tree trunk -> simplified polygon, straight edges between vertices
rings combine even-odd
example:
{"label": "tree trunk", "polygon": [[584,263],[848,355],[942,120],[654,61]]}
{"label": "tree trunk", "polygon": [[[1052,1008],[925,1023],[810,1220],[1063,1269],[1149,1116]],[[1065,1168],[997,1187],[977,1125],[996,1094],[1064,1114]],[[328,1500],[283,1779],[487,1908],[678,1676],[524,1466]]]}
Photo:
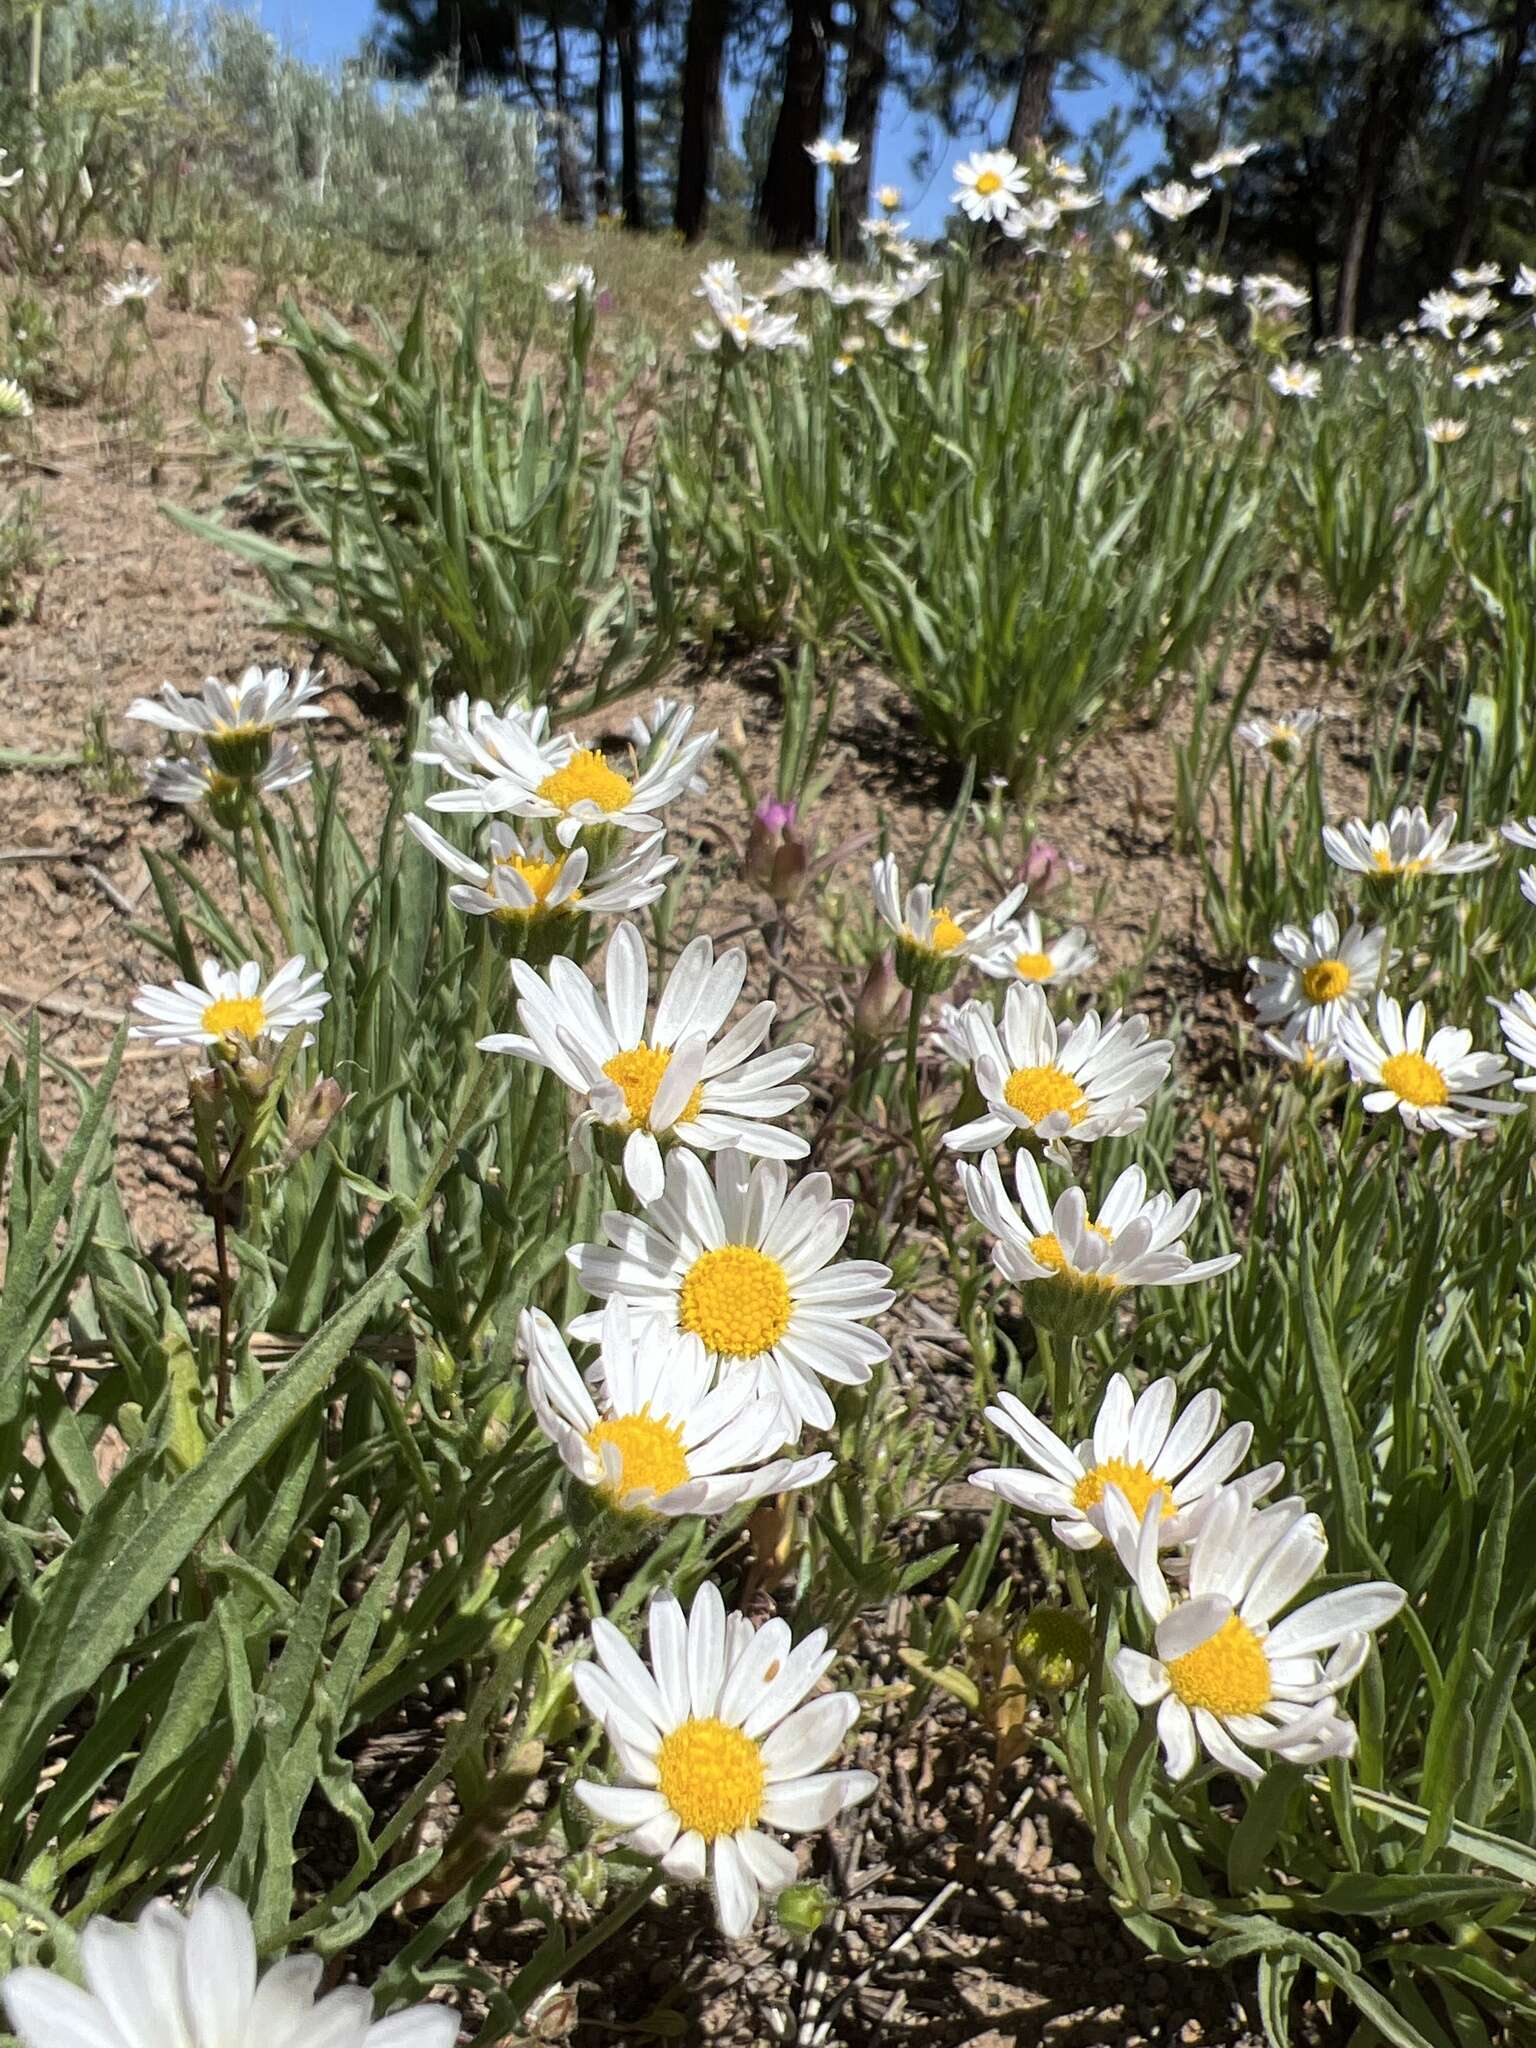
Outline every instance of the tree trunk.
{"label": "tree trunk", "polygon": [[1341,243],[1332,322],[1333,335],[1341,339],[1353,338],[1359,321],[1362,279],[1374,268],[1375,251],[1386,216],[1392,177],[1412,122],[1422,87],[1439,46],[1437,40],[1418,40],[1393,52],[1382,51],[1372,69],[1361,117],[1349,211]]}
{"label": "tree trunk", "polygon": [[681,115],[673,221],[675,229],[689,242],[697,240],[706,226],[713,158],[719,128],[721,75],[729,17],[729,0],[692,0],[688,18],[681,89]]}
{"label": "tree trunk", "polygon": [[634,0],[613,0],[611,11],[620,88],[621,142],[620,186],[624,226],[631,231],[643,231],[646,225],[644,201],[640,179],[638,126],[639,66]]}
{"label": "tree trunk", "polygon": [[1536,0],[1516,0],[1496,57],[1488,74],[1474,124],[1472,146],[1463,171],[1457,203],[1448,269],[1467,266],[1481,221],[1484,193],[1494,154],[1507,123],[1516,80],[1536,19]]}
{"label": "tree trunk", "polygon": [[767,248],[778,250],[802,248],[815,241],[817,226],[817,168],[806,153],[808,145],[819,137],[823,118],[826,75],[828,0],[790,0],[790,19],[783,94],[758,204],[759,231]]}
{"label": "tree trunk", "polygon": [[570,112],[566,61],[562,31],[557,23],[552,25],[554,109],[552,122],[555,132],[560,211],[562,219],[580,224],[585,216],[579,157],[576,142],[576,124]]}
{"label": "tree trunk", "polygon": [[1054,81],[1057,65],[1056,59],[1039,45],[1032,34],[1024,56],[1007,138],[1007,148],[1022,160],[1043,141],[1052,109]]}
{"label": "tree trunk", "polygon": [[612,34],[610,16],[606,12],[599,31],[595,100],[595,145],[594,200],[597,215],[602,216],[610,210],[613,190],[610,123],[611,95]]}
{"label": "tree trunk", "polygon": [[842,253],[856,259],[862,252],[861,223],[870,210],[870,194],[880,102],[888,71],[887,47],[891,16],[890,0],[855,0],[847,57],[842,136],[859,144],[859,160],[839,174]]}

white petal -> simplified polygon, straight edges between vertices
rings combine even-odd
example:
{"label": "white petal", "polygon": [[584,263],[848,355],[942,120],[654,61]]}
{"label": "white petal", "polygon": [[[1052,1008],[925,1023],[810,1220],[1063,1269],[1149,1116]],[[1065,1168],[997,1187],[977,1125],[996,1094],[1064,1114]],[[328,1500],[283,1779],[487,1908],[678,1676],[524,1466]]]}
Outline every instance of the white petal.
{"label": "white petal", "polygon": [[26,1966],[11,1971],[0,1986],[0,1992],[10,2024],[25,2048],[124,2048],[123,2040],[99,2002],[63,1978],[41,1968]]}
{"label": "white petal", "polygon": [[182,1956],[182,1994],[193,2035],[202,2048],[222,2048],[242,2040],[256,1984],[256,1955],[251,1920],[245,1907],[228,1892],[213,1888],[202,1895],[189,1916]]}
{"label": "white petal", "polygon": [[723,1836],[714,1841],[711,1859],[713,1886],[721,1930],[730,1938],[739,1938],[747,1932],[756,1916],[759,1900],[758,1882],[732,1836]]}

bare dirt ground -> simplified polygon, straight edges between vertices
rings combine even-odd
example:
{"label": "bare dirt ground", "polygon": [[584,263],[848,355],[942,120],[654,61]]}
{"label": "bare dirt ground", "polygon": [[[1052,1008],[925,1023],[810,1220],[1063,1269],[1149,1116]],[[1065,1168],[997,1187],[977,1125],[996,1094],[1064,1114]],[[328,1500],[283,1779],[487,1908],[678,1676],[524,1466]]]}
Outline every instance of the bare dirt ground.
{"label": "bare dirt ground", "polygon": [[[883,1774],[880,1799],[804,1854],[842,1903],[805,1951],[776,1932],[730,1948],[715,1936],[704,1901],[676,1893],[641,1919],[622,1953],[604,1952],[601,1982],[549,2008],[541,2038],[599,2042],[627,2035],[748,2045],[777,2040],[988,2048],[1050,2041],[1071,2048],[1170,2041],[1242,2048],[1259,2039],[1232,1981],[1150,1959],[1116,1922],[1068,1792],[1038,1748],[993,1778],[963,1717],[934,1710],[905,1734],[872,1722],[861,1740]],[[0,1011],[13,1037],[35,1017],[47,1048],[86,1074],[98,1067],[137,982],[161,969],[136,924],[157,916],[142,857],[146,847],[179,851],[212,886],[223,886],[222,863],[182,812],[149,806],[137,788],[152,732],[123,718],[132,697],[259,663],[302,665],[309,650],[283,643],[261,625],[263,589],[254,573],[174,526],[158,509],[162,501],[210,503],[228,476],[203,473],[207,441],[194,420],[172,430],[154,470],[112,423],[82,412],[38,414],[35,438],[0,484],[39,488],[48,562],[28,584],[22,616],[0,630],[0,749],[79,758],[90,735],[105,735],[107,753],[57,769],[0,769]],[[1199,863],[1174,849],[1170,743],[1188,729],[1178,707],[1160,729],[1120,731],[1088,751],[1040,805],[1035,827],[1075,864],[1071,903],[1102,949],[1090,990],[1143,958],[1154,925],[1160,939],[1137,999],[1161,1020],[1183,1018],[1185,1083],[1230,1061],[1241,992],[1203,939]],[[909,861],[930,838],[953,795],[942,774],[914,774],[923,756],[880,677],[849,678],[814,831],[823,849],[885,825]],[[149,1049],[132,1048],[118,1087],[119,1171],[129,1214],[151,1258],[200,1261],[204,1244],[178,1064]],[[178,315],[155,303],[149,319],[159,361],[182,392],[207,354],[257,408],[303,404],[294,373],[282,359],[245,357],[234,316]],[[682,663],[668,687],[698,697],[701,723],[742,730],[746,760],[767,791],[774,759],[776,706],[763,660],[705,670]],[[762,901],[741,882],[735,859],[747,819],[721,820],[724,779],[686,819],[716,930],[740,926],[761,970]],[[333,673],[332,717],[317,733],[365,804],[378,782],[367,755],[371,727],[344,674]],[[525,1956],[542,1930],[513,1924],[494,1897],[475,1923],[482,1962]],[[1317,699],[1307,662],[1278,663],[1252,705],[1260,711]],[[863,1646],[877,1679],[898,1680],[899,1617],[884,1617]],[[867,886],[866,846],[828,880],[851,895]],[[976,1497],[963,1487],[950,1505],[959,1535],[974,1534]],[[50,1095],[58,1129],[73,1119],[72,1096],[61,1080]]]}

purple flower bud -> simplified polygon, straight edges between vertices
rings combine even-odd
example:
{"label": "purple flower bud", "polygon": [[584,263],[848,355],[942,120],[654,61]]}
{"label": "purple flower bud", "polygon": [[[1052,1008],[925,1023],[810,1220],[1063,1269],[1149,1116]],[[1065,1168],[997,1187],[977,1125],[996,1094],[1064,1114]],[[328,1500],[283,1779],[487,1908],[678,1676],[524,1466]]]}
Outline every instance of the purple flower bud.
{"label": "purple flower bud", "polygon": [[792,800],[784,801],[772,797],[757,805],[755,820],[771,833],[782,834],[794,826],[797,819],[797,804]]}

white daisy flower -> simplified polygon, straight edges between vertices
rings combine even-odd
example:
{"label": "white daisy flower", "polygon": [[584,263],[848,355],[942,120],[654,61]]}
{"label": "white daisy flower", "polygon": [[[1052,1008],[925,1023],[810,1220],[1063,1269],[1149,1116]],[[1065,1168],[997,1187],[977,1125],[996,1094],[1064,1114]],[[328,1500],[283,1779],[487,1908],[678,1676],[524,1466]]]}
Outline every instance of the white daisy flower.
{"label": "white daisy flower", "polygon": [[1500,827],[1500,835],[1507,843],[1526,850],[1536,850],[1536,815],[1527,818],[1510,820]]}
{"label": "white daisy flower", "polygon": [[1233,296],[1237,287],[1235,278],[1223,273],[1208,272],[1197,266],[1189,269],[1184,273],[1184,285],[1191,294],[1205,293],[1224,298]]}
{"label": "white daisy flower", "polygon": [[1245,277],[1242,284],[1243,298],[1255,311],[1272,314],[1291,314],[1305,309],[1310,302],[1311,293],[1277,274],[1259,273]]}
{"label": "white daisy flower", "polygon": [[[0,172],[0,192],[8,191],[21,182],[25,175],[25,167],[18,167],[15,171],[8,173]],[[9,154],[7,149],[0,147],[0,164]]]}
{"label": "white daisy flower", "polygon": [[835,169],[848,167],[858,162],[860,157],[860,144],[853,138],[825,136],[806,146],[806,153],[817,164]]}
{"label": "white daisy flower", "polygon": [[[465,740],[465,752],[443,747],[443,765],[463,786],[437,792],[426,800],[433,810],[484,815],[500,813],[551,824],[560,846],[569,847],[586,827],[612,826],[649,836],[661,828],[660,810],[687,791],[718,738],[713,730],[689,739],[690,712],[673,715],[653,737],[652,757],[630,776],[612,765],[599,750],[579,746],[569,734],[549,734],[532,719],[483,717]],[[482,758],[494,750],[494,761]]]}
{"label": "white daisy flower", "polygon": [[1464,366],[1453,373],[1452,381],[1458,388],[1466,389],[1498,386],[1508,380],[1514,373],[1513,366],[1496,363],[1477,363]]}
{"label": "white daisy flower", "polygon": [[950,199],[971,221],[996,223],[1002,221],[1022,201],[1027,182],[1026,173],[1012,152],[1005,150],[976,152],[954,167],[956,185]]}
{"label": "white daisy flower", "polygon": [[1027,911],[1017,924],[1001,935],[992,950],[975,957],[975,966],[991,978],[1044,984],[1071,979],[1089,969],[1097,959],[1097,950],[1082,927],[1074,926],[1047,942],[1044,938],[1039,918],[1033,911]]}
{"label": "white daisy flower", "polygon": [[1060,213],[1069,214],[1093,209],[1103,203],[1103,193],[1091,192],[1068,187],[1057,192],[1055,202]]}
{"label": "white daisy flower", "polygon": [[[521,756],[522,746],[555,747],[549,736],[549,712],[547,706],[531,707],[514,699],[498,710],[488,701],[461,693],[428,718],[425,730],[426,746],[416,749],[415,760],[439,767],[459,781],[470,784],[503,778]],[[575,736],[559,736],[567,758],[578,748]]]}
{"label": "white daisy flower", "polygon": [[1425,1004],[1415,1002],[1405,1018],[1400,1003],[1382,994],[1376,1004],[1378,1039],[1360,1014],[1344,1010],[1338,1020],[1337,1041],[1356,1081],[1372,1089],[1363,1098],[1363,1108],[1374,1114],[1396,1110],[1410,1129],[1442,1132],[1451,1137],[1465,1137],[1490,1127],[1493,1116],[1516,1114],[1519,1105],[1490,1099],[1485,1091],[1509,1081],[1512,1071],[1498,1054],[1472,1051],[1472,1033],[1460,1027],[1443,1027],[1429,1036]]}
{"label": "white daisy flower", "polygon": [[1333,1042],[1343,1010],[1359,1010],[1376,992],[1384,967],[1385,932],[1378,930],[1367,932],[1355,922],[1341,935],[1337,918],[1326,910],[1312,919],[1310,930],[1287,924],[1272,935],[1278,959],[1250,956],[1248,966],[1259,979],[1245,994],[1261,1025],[1278,1026],[1282,1033],[1296,1025],[1313,1045]]}
{"label": "white daisy flower", "polygon": [[1148,282],[1160,282],[1168,276],[1167,266],[1147,251],[1134,251],[1129,259],[1133,269]]}
{"label": "white daisy flower", "polygon": [[1446,339],[1465,338],[1484,320],[1496,312],[1498,302],[1487,290],[1466,294],[1440,288],[1424,296],[1420,302],[1419,328],[1436,332]]}
{"label": "white daisy flower", "polygon": [[187,806],[206,802],[220,822],[235,822],[245,818],[250,794],[265,798],[301,784],[311,777],[312,767],[290,739],[277,739],[268,759],[250,783],[224,774],[217,768],[205,744],[198,742],[188,754],[154,757],[143,769],[146,795],[157,801]]}
{"label": "white daisy flower", "polygon": [[889,183],[878,188],[875,195],[877,203],[886,214],[895,214],[900,210],[902,203],[901,189]]}
{"label": "white daisy flower", "polygon": [[229,1892],[212,1887],[198,1894],[184,1914],[164,1899],[148,1903],[132,1926],[93,1917],[80,1937],[79,1954],[85,1989],[51,1970],[28,1966],[11,1970],[0,1985],[7,2018],[25,2048],[232,2048],[264,2042],[271,2048],[451,2048],[460,2028],[456,2011],[444,2005],[417,2005],[375,2023],[371,1993],[359,1985],[343,1985],[317,1998],[325,1968],[320,1955],[293,1955],[271,1964],[260,1977],[250,1914]]}
{"label": "white daisy flower", "polygon": [[1356,1730],[1338,1708],[1337,1695],[1360,1671],[1370,1650],[1370,1634],[1398,1614],[1407,1596],[1391,1582],[1369,1582],[1321,1595],[1275,1620],[1320,1569],[1327,1549],[1321,1525],[1298,1501],[1263,1511],[1235,1486],[1211,1503],[1192,1542],[1185,1598],[1169,1587],[1158,1556],[1162,1535],[1157,1505],[1137,1509],[1129,1497],[1106,1497],[1105,1522],[1154,1630],[1154,1656],[1123,1647],[1113,1658],[1115,1673],[1137,1706],[1158,1706],[1157,1730],[1169,1776],[1181,1779],[1196,1765],[1201,1749],[1220,1767],[1255,1782],[1264,1774],[1251,1749],[1303,1765],[1352,1754]]}
{"label": "white daisy flower", "polygon": [[1451,274],[1453,283],[1462,290],[1469,291],[1500,284],[1502,280],[1502,270],[1496,262],[1488,261],[1474,268],[1454,268]]}
{"label": "white daisy flower", "polygon": [[628,1847],[659,1860],[668,1877],[691,1883],[711,1882],[721,1931],[735,1939],[751,1928],[762,1891],[773,1896],[797,1880],[795,1855],[759,1829],[816,1832],[875,1791],[876,1779],[865,1770],[823,1771],[858,1718],[858,1700],[850,1693],[821,1694],[802,1705],[834,1661],[820,1628],[794,1646],[787,1624],[776,1618],[756,1627],[742,1614],[727,1615],[718,1588],[706,1580],[686,1616],[673,1594],[653,1594],[648,1614],[649,1669],[618,1629],[601,1617],[591,1624],[595,1660],[576,1664],[572,1677],[583,1704],[604,1729],[620,1769],[619,1785],[580,1781],[575,1793],[599,1819],[623,1829]]}
{"label": "white daisy flower", "polygon": [[1426,437],[1432,444],[1439,446],[1451,445],[1463,438],[1469,430],[1469,421],[1464,418],[1438,417],[1426,421],[1424,429]]}
{"label": "white daisy flower", "polygon": [[264,983],[260,964],[252,960],[231,971],[210,958],[203,963],[203,987],[178,980],[168,989],[142,983],[131,1009],[147,1022],[131,1027],[130,1037],[149,1039],[166,1048],[216,1046],[231,1052],[287,1037],[295,1028],[319,1022],[329,1001],[321,971],[307,973],[304,956],[293,956]]}
{"label": "white daisy flower", "polygon": [[898,324],[887,329],[884,336],[888,346],[899,353],[911,356],[921,356],[927,352],[927,344],[907,326]]}
{"label": "white daisy flower", "polygon": [[244,317],[241,321],[243,345],[247,353],[260,354],[282,345],[286,340],[285,330],[279,325],[272,323],[261,325],[252,317]]}
{"label": "white daisy flower", "polygon": [[579,297],[591,300],[596,296],[596,275],[590,265],[579,264],[568,267],[544,285],[546,299],[553,305],[572,305]]}
{"label": "white daisy flower", "polygon": [[147,274],[133,265],[122,280],[105,284],[103,295],[105,303],[111,308],[120,308],[126,304],[146,302],[160,286],[160,276]]}
{"label": "white daisy flower", "polygon": [[1274,366],[1267,379],[1270,387],[1283,397],[1309,399],[1318,395],[1322,385],[1322,374],[1317,368],[1300,363],[1291,363]]}
{"label": "white daisy flower", "polygon": [[[1086,1551],[1106,1541],[1104,1506],[1107,1489],[1117,1488],[1141,1514],[1158,1499],[1158,1541],[1167,1547],[1187,1539],[1244,1458],[1252,1439],[1252,1425],[1238,1422],[1217,1435],[1221,1419],[1220,1396],[1211,1388],[1197,1394],[1176,1421],[1177,1389],[1171,1376],[1155,1382],[1134,1400],[1125,1376],[1115,1373],[1107,1383],[1091,1437],[1073,1451],[1012,1394],[1003,1391],[985,1413],[988,1420],[1022,1450],[1034,1469],[990,1468],[971,1474],[971,1483],[996,1494],[1028,1513],[1050,1517],[1053,1535],[1071,1550]],[[1275,1484],[1282,1469],[1276,1465],[1245,1476],[1241,1486],[1256,1498]]]}
{"label": "white daisy flower", "polygon": [[789,1083],[813,1058],[812,1046],[796,1043],[756,1056],[773,1023],[775,1004],[762,1001],[717,1038],[741,991],[748,965],[744,949],[732,948],[716,959],[708,935],[697,936],[680,954],[658,997],[654,1018],[647,1028],[649,978],[645,942],[636,926],[625,922],[615,930],[607,952],[604,1001],[575,962],[555,957],[543,979],[523,960],[511,963],[524,1034],[494,1034],[478,1042],[483,1050],[509,1053],[548,1068],[587,1103],[572,1134],[579,1167],[589,1163],[588,1132],[594,1123],[622,1135],[625,1179],[642,1202],[657,1201],[663,1190],[661,1139],[706,1152],[728,1147],[781,1161],[805,1156],[808,1141],[772,1123],[806,1099],[806,1088]]}
{"label": "white daisy flower", "polygon": [[1256,141],[1238,145],[1230,145],[1219,149],[1210,157],[1191,164],[1191,174],[1199,182],[1215,177],[1228,170],[1239,168],[1259,152],[1263,145]]}
{"label": "white daisy flower", "polygon": [[1212,195],[1209,188],[1188,185],[1177,179],[1161,187],[1144,189],[1139,195],[1142,202],[1148,209],[1160,217],[1171,222],[1181,222],[1207,203]]}
{"label": "white daisy flower", "polygon": [[[678,1150],[667,1159],[664,1192],[641,1217],[607,1211],[602,1226],[610,1243],[575,1246],[567,1255],[587,1292],[602,1301],[622,1294],[636,1314],[656,1315],[669,1329],[701,1340],[723,1378],[740,1371],[775,1393],[795,1423],[830,1428],[835,1414],[822,1379],[845,1385],[864,1384],[890,1347],[863,1324],[892,1305],[889,1268],[874,1261],[833,1261],[851,1223],[852,1203],[832,1198],[829,1176],[813,1172],[792,1187],[778,1159],[754,1164],[739,1150],[723,1150],[715,1157],[713,1179],[696,1157]],[[571,1335],[595,1342],[602,1315],[589,1312],[571,1321]]]}
{"label": "white daisy flower", "polygon": [[211,675],[204,680],[199,696],[185,696],[167,681],[156,698],[138,698],[129,705],[126,716],[171,732],[185,734],[205,745],[217,770],[238,780],[251,781],[270,760],[276,731],[285,724],[324,718],[322,673],[304,670],[295,677],[278,666],[266,671],[252,664],[233,685]]}
{"label": "white daisy flower", "polygon": [[937,988],[952,980],[961,965],[993,949],[1007,929],[1010,919],[1027,894],[1027,885],[1018,885],[989,913],[977,919],[972,912],[956,917],[946,905],[934,906],[932,886],[917,883],[903,896],[896,858],[889,854],[875,862],[871,870],[872,893],[879,917],[896,936],[897,963],[905,981],[922,979]]}
{"label": "white daisy flower", "polygon": [[750,1375],[730,1374],[717,1386],[711,1360],[697,1337],[666,1331],[658,1321],[632,1318],[628,1302],[617,1296],[609,1301],[601,1322],[601,1353],[588,1386],[551,1318],[538,1309],[523,1310],[519,1320],[519,1343],[527,1365],[527,1388],[536,1418],[580,1484],[598,1491],[621,1513],[664,1516],[722,1513],[743,1503],[816,1484],[834,1470],[835,1460],[828,1452],[798,1459],[775,1456],[798,1431],[775,1394],[760,1387]]}
{"label": "white daisy flower", "polygon": [[1118,1176],[1094,1219],[1080,1186],[1064,1188],[1052,1205],[1033,1154],[1021,1147],[1015,1159],[1015,1178],[1022,1214],[1007,1198],[997,1153],[987,1152],[979,1170],[962,1161],[957,1168],[970,1211],[994,1238],[993,1263],[1005,1278],[1019,1287],[1030,1319],[1065,1330],[1100,1323],[1122,1291],[1143,1286],[1183,1286],[1218,1276],[1240,1263],[1241,1254],[1231,1253],[1195,1263],[1182,1244],[1200,1209],[1201,1194],[1191,1190],[1175,1201],[1165,1191],[1148,1195],[1145,1171],[1133,1165]]}
{"label": "white daisy flower", "polygon": [[1457,821],[1455,810],[1443,813],[1432,826],[1423,806],[1398,806],[1387,823],[1349,820],[1341,827],[1323,827],[1322,839],[1325,850],[1336,865],[1371,878],[1413,879],[1422,875],[1463,874],[1489,866],[1497,856],[1496,846],[1483,842],[1452,843]]}
{"label": "white daisy flower", "polygon": [[1041,197],[1032,201],[1026,200],[1008,214],[1000,224],[1003,234],[1012,240],[1020,241],[1032,236],[1049,233],[1059,222],[1063,209],[1060,199]]}
{"label": "white daisy flower", "polygon": [[[1506,1003],[1490,997],[1499,1018],[1506,1049],[1510,1056],[1524,1066],[1536,1069],[1536,997],[1526,990],[1517,989]],[[1536,1093],[1536,1077],[1521,1077],[1513,1081],[1514,1088],[1521,1093]],[[1536,870],[1527,870],[1522,877],[1522,885],[1527,875],[1536,876]]]}
{"label": "white daisy flower", "polygon": [[17,380],[7,377],[0,377],[0,421],[32,418],[34,410],[33,404],[29,394]]}
{"label": "white daisy flower", "polygon": [[1304,1020],[1290,1025],[1283,1031],[1264,1031],[1262,1037],[1265,1047],[1279,1059],[1298,1068],[1305,1077],[1314,1077],[1342,1059],[1336,1036],[1314,1042],[1308,1039]]}
{"label": "white daisy flower", "polygon": [[[819,253],[812,253],[797,260],[783,269],[774,284],[768,288],[767,297],[778,297],[802,291],[828,295],[838,283],[838,271],[828,258]],[[886,225],[883,221],[877,224],[883,232]]]}
{"label": "white daisy flower", "polygon": [[1256,753],[1270,755],[1282,761],[1292,760],[1305,742],[1322,723],[1324,714],[1315,708],[1306,708],[1286,717],[1271,719],[1258,717],[1240,722],[1235,729],[1235,736]]}
{"label": "white daisy flower", "polygon": [[1536,296],[1536,269],[1524,262],[1519,262],[1510,283],[1510,291],[1514,296]]}
{"label": "white daisy flower", "polygon": [[977,1083],[988,1107],[985,1115],[946,1134],[945,1145],[958,1151],[986,1151],[1017,1135],[1034,1135],[1047,1145],[1050,1156],[1066,1161],[1065,1140],[1081,1144],[1135,1131],[1146,1121],[1142,1105],[1168,1077],[1172,1054],[1171,1041],[1151,1038],[1146,1016],[1115,1013],[1101,1023],[1097,1011],[1089,1010],[1076,1022],[1054,1020],[1041,986],[1016,982],[1007,989],[1000,1028],[988,1008],[974,1001],[957,1014]]}
{"label": "white daisy flower", "polygon": [[700,289],[722,335],[740,349],[755,348],[770,352],[785,348],[806,349],[810,343],[800,330],[795,315],[772,314],[764,300],[744,295],[732,264],[712,265],[703,274],[704,282]]}
{"label": "white daisy flower", "polygon": [[404,822],[418,842],[458,880],[448,890],[449,903],[462,912],[518,924],[573,915],[611,915],[648,907],[664,894],[666,877],[678,865],[675,857],[662,854],[662,833],[631,842],[592,876],[587,848],[550,848],[536,838],[525,839],[503,821],[494,821],[489,829],[490,859],[489,866],[456,848],[422,818],[409,814]]}
{"label": "white daisy flower", "polygon": [[[654,750],[659,752],[669,744],[681,743],[694,719],[695,707],[661,694],[654,701],[650,713],[633,713],[626,727],[626,733],[642,763],[648,763]],[[696,772],[687,783],[688,794],[705,795],[709,788],[707,776]]]}

